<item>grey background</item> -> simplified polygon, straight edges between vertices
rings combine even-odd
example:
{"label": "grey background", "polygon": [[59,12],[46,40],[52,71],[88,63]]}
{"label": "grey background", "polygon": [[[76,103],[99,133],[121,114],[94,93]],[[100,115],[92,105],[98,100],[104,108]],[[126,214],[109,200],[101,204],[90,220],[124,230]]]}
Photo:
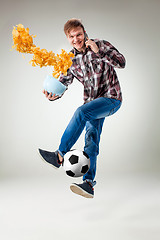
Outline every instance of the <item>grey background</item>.
{"label": "grey background", "polygon": [[[1,42],[0,46],[1,62],[1,92],[0,96],[1,112],[0,124],[1,128],[0,175],[0,211],[1,233],[2,239],[30,240],[51,239],[55,238],[60,239],[69,238],[86,239],[90,238],[95,239],[106,236],[110,240],[159,239],[160,233],[159,229],[160,225],[160,179],[159,174],[160,166],[159,162],[160,154],[159,145],[160,139],[159,124],[160,120],[159,101],[159,59],[160,49],[159,44],[160,2],[156,0],[147,0],[77,1],[31,1],[8,0],[1,1],[0,20]],[[37,46],[59,53],[62,47],[69,52],[70,47],[63,32],[63,24],[72,17],[81,18],[90,38],[98,38],[108,40],[126,57],[126,69],[116,69],[119,78],[123,94],[123,104],[118,113],[106,119],[102,134],[96,181],[98,182],[95,188],[95,196],[93,200],[84,199],[71,193],[68,186],[74,181],[78,182],[82,179],[71,179],[64,174],[63,169],[56,171],[43,163],[35,151],[39,147],[50,150],[57,149],[62,134],[75,109],[83,103],[83,87],[75,80],[61,100],[50,102],[42,95],[43,82],[46,75],[52,73],[52,68],[34,68],[28,63],[32,56],[28,54],[23,60],[22,54],[15,51],[10,51],[12,44],[12,30],[14,26],[20,23],[29,28],[31,34],[37,35],[34,41]],[[84,132],[75,146],[78,150],[83,148]]]}

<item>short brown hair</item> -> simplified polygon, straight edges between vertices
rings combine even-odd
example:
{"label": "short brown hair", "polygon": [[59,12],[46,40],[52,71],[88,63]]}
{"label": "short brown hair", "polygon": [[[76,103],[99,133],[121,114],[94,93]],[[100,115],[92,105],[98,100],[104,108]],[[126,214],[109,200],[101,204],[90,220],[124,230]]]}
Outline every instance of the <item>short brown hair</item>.
{"label": "short brown hair", "polygon": [[64,27],[64,31],[67,36],[71,30],[78,27],[81,27],[85,33],[84,27],[81,21],[81,20],[74,18],[73,18],[69,20],[65,23]]}

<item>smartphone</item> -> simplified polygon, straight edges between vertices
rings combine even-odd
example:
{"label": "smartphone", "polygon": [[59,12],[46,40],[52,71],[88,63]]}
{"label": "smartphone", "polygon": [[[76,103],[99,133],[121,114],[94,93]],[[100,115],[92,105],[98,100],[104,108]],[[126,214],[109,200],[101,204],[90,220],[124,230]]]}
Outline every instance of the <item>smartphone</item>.
{"label": "smartphone", "polygon": [[84,42],[86,42],[89,38],[87,33],[86,32],[85,30],[84,35]]}
{"label": "smartphone", "polygon": [[85,31],[84,33],[84,36],[85,42],[89,39],[88,35]]}

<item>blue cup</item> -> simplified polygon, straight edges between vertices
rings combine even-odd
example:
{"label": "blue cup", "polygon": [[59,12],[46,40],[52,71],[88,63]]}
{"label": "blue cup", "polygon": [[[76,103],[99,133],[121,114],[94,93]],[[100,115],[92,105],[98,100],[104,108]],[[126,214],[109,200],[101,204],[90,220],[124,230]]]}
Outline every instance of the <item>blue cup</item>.
{"label": "blue cup", "polygon": [[64,85],[59,81],[57,81],[59,80],[53,77],[54,76],[47,75],[44,81],[43,87],[45,88],[43,89],[49,93],[52,93],[52,95],[55,94],[57,96],[61,96],[64,92],[66,90],[66,86]]}

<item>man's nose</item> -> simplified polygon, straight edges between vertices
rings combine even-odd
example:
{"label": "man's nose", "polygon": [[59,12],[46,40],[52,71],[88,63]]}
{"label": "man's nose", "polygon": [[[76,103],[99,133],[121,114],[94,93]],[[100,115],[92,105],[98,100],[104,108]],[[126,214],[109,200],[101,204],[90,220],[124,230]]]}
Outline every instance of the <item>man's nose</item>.
{"label": "man's nose", "polygon": [[74,36],[74,41],[77,41],[78,37],[77,39],[77,36]]}

